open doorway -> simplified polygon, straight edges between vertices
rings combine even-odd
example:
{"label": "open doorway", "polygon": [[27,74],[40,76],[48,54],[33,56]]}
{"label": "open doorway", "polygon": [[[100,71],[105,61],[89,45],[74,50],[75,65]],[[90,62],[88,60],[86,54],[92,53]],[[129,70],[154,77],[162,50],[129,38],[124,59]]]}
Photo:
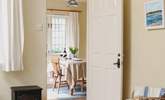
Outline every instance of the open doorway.
{"label": "open doorway", "polygon": [[86,0],[77,0],[74,5],[74,0],[47,0],[47,54],[47,99],[50,100],[86,100],[86,68],[86,15]]}

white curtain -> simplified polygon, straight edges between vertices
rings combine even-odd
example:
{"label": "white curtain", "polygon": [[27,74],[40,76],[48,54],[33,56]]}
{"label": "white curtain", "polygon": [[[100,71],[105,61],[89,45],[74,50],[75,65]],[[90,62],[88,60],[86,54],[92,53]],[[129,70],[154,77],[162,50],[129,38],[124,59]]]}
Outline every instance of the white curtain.
{"label": "white curtain", "polygon": [[68,16],[67,25],[67,29],[66,36],[67,34],[66,38],[67,37],[66,41],[67,39],[67,45],[66,43],[67,47],[74,47],[79,48],[79,13],[77,12],[69,12]]}
{"label": "white curtain", "polygon": [[0,68],[4,71],[8,71],[6,72],[13,71],[19,71],[23,70],[23,55],[24,37],[23,19],[22,2],[22,0],[0,0]]}

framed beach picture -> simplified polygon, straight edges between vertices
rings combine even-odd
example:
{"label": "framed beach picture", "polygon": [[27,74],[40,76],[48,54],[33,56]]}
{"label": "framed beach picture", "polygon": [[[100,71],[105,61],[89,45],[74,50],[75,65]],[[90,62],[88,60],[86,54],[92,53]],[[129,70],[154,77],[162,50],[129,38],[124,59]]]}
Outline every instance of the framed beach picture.
{"label": "framed beach picture", "polygon": [[146,29],[156,29],[165,28],[165,24],[164,13],[165,15],[164,10],[164,0],[149,0],[144,3],[145,15],[145,25]]}

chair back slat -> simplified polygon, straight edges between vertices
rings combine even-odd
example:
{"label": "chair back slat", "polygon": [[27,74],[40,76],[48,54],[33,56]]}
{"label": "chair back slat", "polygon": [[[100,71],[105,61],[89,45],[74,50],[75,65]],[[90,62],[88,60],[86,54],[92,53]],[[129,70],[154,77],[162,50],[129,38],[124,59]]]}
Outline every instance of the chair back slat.
{"label": "chair back slat", "polygon": [[61,74],[60,64],[60,60],[58,56],[52,56],[52,60],[51,60],[53,68],[53,71],[55,75],[57,75]]}

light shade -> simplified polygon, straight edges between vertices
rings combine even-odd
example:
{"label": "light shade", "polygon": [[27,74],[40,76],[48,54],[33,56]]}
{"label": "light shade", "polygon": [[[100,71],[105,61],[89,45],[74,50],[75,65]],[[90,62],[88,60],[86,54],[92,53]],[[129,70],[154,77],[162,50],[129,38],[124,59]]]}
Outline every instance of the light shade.
{"label": "light shade", "polygon": [[75,0],[69,0],[67,3],[69,7],[78,7],[79,3]]}

